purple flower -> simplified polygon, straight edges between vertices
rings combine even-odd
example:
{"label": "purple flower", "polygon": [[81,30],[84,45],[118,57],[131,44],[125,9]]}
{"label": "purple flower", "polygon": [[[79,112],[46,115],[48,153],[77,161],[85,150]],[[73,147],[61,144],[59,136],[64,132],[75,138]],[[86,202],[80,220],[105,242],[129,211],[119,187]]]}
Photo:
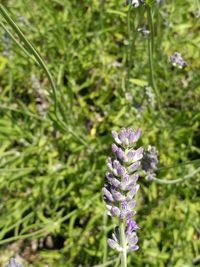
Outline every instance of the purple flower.
{"label": "purple flower", "polygon": [[19,263],[16,262],[14,258],[10,258],[7,265],[4,267],[23,267],[23,265]]}
{"label": "purple flower", "polygon": [[[114,217],[118,217],[122,223],[126,225],[125,233],[126,237],[126,245],[128,250],[135,250],[139,248],[136,244],[138,239],[137,236],[136,231],[138,228],[137,224],[132,219],[136,212],[134,208],[136,204],[134,197],[137,192],[139,188],[137,181],[139,176],[136,170],[141,166],[140,162],[143,157],[143,148],[134,149],[135,144],[138,140],[141,134],[141,132],[139,128],[134,131],[132,128],[121,128],[118,134],[116,131],[112,131],[112,135],[115,142],[112,145],[112,151],[114,154],[116,159],[109,157],[107,161],[107,167],[108,171],[106,173],[107,182],[104,186],[102,190],[103,198],[106,203],[107,210],[109,215]],[[120,234],[119,228],[116,228],[114,233],[112,239],[108,239],[108,245],[112,248],[118,251],[122,250],[120,243],[119,233]]]}
{"label": "purple flower", "polygon": [[187,66],[187,62],[184,60],[179,52],[175,52],[174,54],[169,57],[169,61],[173,64],[172,65],[176,67],[176,66],[180,69],[182,69],[186,67]]}
{"label": "purple flower", "polygon": [[141,163],[142,170],[144,171],[145,175],[145,179],[147,180],[151,180],[153,179],[155,175],[155,171],[157,170],[158,158],[158,152],[154,146],[149,145],[147,149],[148,150],[144,150],[143,157]]}

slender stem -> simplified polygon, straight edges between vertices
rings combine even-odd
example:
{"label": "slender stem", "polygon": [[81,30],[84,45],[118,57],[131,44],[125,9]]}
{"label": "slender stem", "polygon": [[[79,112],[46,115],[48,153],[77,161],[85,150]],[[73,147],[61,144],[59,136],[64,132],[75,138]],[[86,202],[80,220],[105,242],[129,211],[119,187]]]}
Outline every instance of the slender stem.
{"label": "slender stem", "polygon": [[[72,130],[71,130],[69,126],[64,123],[60,118],[58,112],[58,108],[57,93],[56,95],[57,88],[53,78],[47,66],[37,50],[34,47],[26,38],[22,32],[16,24],[9,15],[8,13],[2,4],[0,4],[0,12],[3,17],[19,37],[20,41],[22,41],[24,45],[23,46],[18,42],[16,42],[16,40],[12,34],[7,30],[7,31],[10,36],[24,52],[26,49],[26,55],[28,55],[30,59],[34,57],[36,61],[44,71],[50,83],[52,90],[51,94],[54,102],[54,109],[56,120],[56,122],[60,127],[63,131],[67,131],[71,133],[75,138],[79,140],[82,144],[87,145],[87,143],[81,138]],[[1,21],[1,25],[3,26],[3,24]],[[3,29],[6,29],[5,25]]]}
{"label": "slender stem", "polygon": [[162,167],[158,168],[158,171],[161,172],[166,170],[169,169],[182,166],[190,164],[193,164],[200,163],[200,159],[195,159],[197,160],[193,160],[185,162],[175,164],[164,167]]}
{"label": "slender stem", "polygon": [[149,37],[148,40],[148,51],[149,59],[150,77],[150,85],[151,85],[154,92],[156,96],[158,105],[160,108],[160,97],[159,92],[156,85],[154,77],[154,73],[153,56],[153,51],[154,43],[153,45],[154,39],[154,32],[153,25],[152,12],[152,8],[151,6],[147,6],[147,13],[148,23],[150,31]]}
{"label": "slender stem", "polygon": [[177,179],[173,180],[164,180],[156,178],[153,178],[153,180],[160,184],[173,184],[178,183],[191,178],[197,173],[200,172],[200,168],[197,168],[196,170],[191,173],[187,175],[182,178]]}
{"label": "slender stem", "polygon": [[120,241],[122,249],[123,249],[121,253],[121,267],[127,267],[127,246],[126,242],[125,229],[125,222],[121,220],[120,221]]}
{"label": "slender stem", "polygon": [[128,32],[129,44],[129,48],[127,49],[128,53],[127,52],[128,68],[127,72],[126,85],[126,91],[128,91],[129,87],[130,72],[131,66],[131,44],[132,46],[131,41],[131,30],[130,19],[131,9],[131,5],[128,10],[127,17],[127,26]]}
{"label": "slender stem", "polygon": [[30,55],[27,51],[16,39],[13,35],[5,26],[1,21],[0,24],[2,27],[7,33],[12,40],[24,53],[24,55],[25,53],[27,57],[29,58],[31,57],[38,65],[38,63],[35,59],[35,58]]}
{"label": "slender stem", "polygon": [[103,259],[103,263],[104,265],[107,261],[107,232],[106,228],[107,224],[107,217],[108,219],[107,211],[105,211],[103,217],[103,226],[104,240],[104,244]]}
{"label": "slender stem", "polygon": [[9,25],[13,28],[20,38],[24,43],[28,49],[29,52],[32,53],[38,62],[39,64],[45,72],[48,78],[52,88],[53,98],[54,98],[55,110],[56,112],[57,106],[56,87],[56,86],[50,72],[47,67],[43,60],[39,54],[30,42],[27,40],[22,32],[9,15],[6,10],[3,6],[4,5],[0,4],[0,12],[1,12],[3,17],[5,18]]}

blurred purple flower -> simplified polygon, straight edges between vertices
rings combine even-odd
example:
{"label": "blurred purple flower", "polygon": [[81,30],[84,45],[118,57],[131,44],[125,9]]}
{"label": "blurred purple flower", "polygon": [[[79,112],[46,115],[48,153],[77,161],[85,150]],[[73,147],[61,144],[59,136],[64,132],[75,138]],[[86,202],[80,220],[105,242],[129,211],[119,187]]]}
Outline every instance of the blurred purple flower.
{"label": "blurred purple flower", "polygon": [[176,66],[180,69],[182,69],[186,67],[187,66],[187,62],[184,60],[179,52],[175,52],[174,54],[169,57],[169,61],[171,62],[174,67],[176,67]]}
{"label": "blurred purple flower", "polygon": [[155,176],[155,172],[157,169],[157,165],[159,161],[158,158],[158,152],[154,146],[149,145],[147,149],[148,150],[144,150],[143,157],[141,163],[142,170],[145,172],[145,179],[148,180],[152,180],[156,175]]}
{"label": "blurred purple flower", "polygon": [[19,263],[18,264],[14,258],[10,258],[7,265],[4,267],[23,267],[23,265]]}

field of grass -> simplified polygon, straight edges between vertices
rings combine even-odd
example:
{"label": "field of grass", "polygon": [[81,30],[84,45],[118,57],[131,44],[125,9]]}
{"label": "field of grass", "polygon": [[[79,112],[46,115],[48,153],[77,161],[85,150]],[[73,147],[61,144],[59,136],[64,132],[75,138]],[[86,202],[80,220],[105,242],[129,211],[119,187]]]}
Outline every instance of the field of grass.
{"label": "field of grass", "polygon": [[[128,254],[128,266],[141,267],[191,267],[200,265],[200,36],[200,1],[164,0],[151,5],[141,5],[138,9],[125,4],[124,0],[1,0],[0,21],[0,159],[0,266],[4,266],[10,256],[19,257],[25,266],[73,267],[118,266],[118,254],[105,244],[117,222],[107,216],[101,190],[105,181],[106,159],[111,153],[112,136],[111,131],[126,127],[141,128],[142,132],[139,144],[146,148],[150,143],[159,151],[159,164],[155,179],[151,181],[140,178],[140,189],[137,195],[137,213],[135,217],[140,229],[138,233],[140,250]],[[173,66],[168,58],[175,52],[179,52],[187,63],[186,67],[181,69]],[[8,14],[15,24],[10,23],[2,11],[2,7],[6,8]],[[148,35],[137,30],[144,27],[151,31]],[[25,35],[25,40],[18,34],[16,24]],[[29,46],[30,42],[35,48],[36,56]]]}

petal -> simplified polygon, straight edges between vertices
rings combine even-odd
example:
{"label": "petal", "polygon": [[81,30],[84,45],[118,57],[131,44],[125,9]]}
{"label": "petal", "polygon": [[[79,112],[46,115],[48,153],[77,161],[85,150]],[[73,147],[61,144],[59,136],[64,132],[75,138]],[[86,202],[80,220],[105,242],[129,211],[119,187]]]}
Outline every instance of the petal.
{"label": "petal", "polygon": [[121,140],[120,140],[116,131],[112,131],[112,136],[116,143],[120,145],[121,144],[122,144]]}
{"label": "petal", "polygon": [[121,246],[115,241],[113,239],[109,239],[108,238],[107,243],[111,248],[120,252],[123,250]]}

